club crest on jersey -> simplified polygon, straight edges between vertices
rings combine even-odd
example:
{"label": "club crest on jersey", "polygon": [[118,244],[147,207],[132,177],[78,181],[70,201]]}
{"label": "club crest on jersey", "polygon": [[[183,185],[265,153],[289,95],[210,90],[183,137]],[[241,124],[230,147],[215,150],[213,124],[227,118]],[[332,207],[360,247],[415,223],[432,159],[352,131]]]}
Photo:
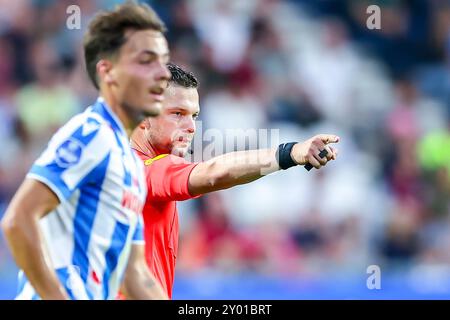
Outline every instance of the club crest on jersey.
{"label": "club crest on jersey", "polygon": [[65,168],[74,165],[78,163],[81,157],[83,146],[79,141],[73,138],[69,138],[69,139],[60,145],[56,151],[56,155],[55,160],[57,164],[61,167]]}

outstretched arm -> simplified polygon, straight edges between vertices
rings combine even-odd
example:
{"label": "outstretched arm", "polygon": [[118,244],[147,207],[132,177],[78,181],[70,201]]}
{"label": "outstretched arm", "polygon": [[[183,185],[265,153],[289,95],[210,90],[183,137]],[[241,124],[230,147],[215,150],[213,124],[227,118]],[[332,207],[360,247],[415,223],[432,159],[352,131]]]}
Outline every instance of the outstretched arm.
{"label": "outstretched arm", "polygon": [[42,299],[68,299],[67,293],[62,285],[59,281],[49,259],[47,250],[39,225],[39,219],[57,207],[59,201],[56,195],[45,185],[37,180],[29,179],[25,179],[12,200],[1,223],[2,228],[9,247],[17,265],[23,270],[30,283]]}
{"label": "outstretched arm", "polygon": [[[246,151],[231,152],[200,163],[193,169],[189,177],[189,181],[188,185],[190,194],[194,196],[223,189],[226,189],[234,186],[251,182],[276,171],[280,170],[276,156],[277,147],[272,149],[262,149]],[[332,135],[323,135],[317,135],[303,142],[295,144],[291,152],[291,157],[294,162],[299,165],[304,165],[309,163],[314,167],[318,169],[325,165],[330,160],[335,160],[338,152],[327,144],[331,143],[335,143],[339,141],[339,137]],[[328,154],[325,158],[321,158],[319,154],[322,149],[327,149]]]}

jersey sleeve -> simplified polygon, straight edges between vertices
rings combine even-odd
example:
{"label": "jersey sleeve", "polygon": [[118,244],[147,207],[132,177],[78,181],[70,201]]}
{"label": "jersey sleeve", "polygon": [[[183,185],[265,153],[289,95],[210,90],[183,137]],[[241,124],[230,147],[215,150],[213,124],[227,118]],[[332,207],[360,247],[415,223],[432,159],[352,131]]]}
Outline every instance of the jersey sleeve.
{"label": "jersey sleeve", "polygon": [[200,197],[202,195],[193,196],[189,193],[188,184],[190,174],[198,163],[191,163],[182,158],[171,155],[165,155],[163,156],[159,156],[153,159],[147,160],[144,162],[148,189],[148,198],[155,201],[181,201]]}
{"label": "jersey sleeve", "polygon": [[76,189],[81,187],[84,183],[88,183],[97,179],[96,172],[100,172],[101,167],[107,165],[107,159],[110,153],[111,143],[107,141],[114,135],[105,125],[101,125],[99,121],[93,118],[82,120],[74,118],[63,127],[57,131],[50,141],[47,147],[33,165],[27,175],[27,178],[31,178],[39,181],[48,186],[57,196],[60,202],[68,200]]}

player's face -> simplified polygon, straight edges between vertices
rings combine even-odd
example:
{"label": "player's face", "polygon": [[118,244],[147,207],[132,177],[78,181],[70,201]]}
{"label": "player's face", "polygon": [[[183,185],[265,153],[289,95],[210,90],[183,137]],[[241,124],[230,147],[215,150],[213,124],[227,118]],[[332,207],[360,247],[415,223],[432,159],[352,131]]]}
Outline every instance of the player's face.
{"label": "player's face", "polygon": [[110,79],[111,89],[115,99],[124,110],[132,121],[137,124],[145,117],[159,115],[164,97],[164,92],[167,87],[167,83],[170,78],[170,73],[166,66],[169,59],[169,51],[167,42],[162,33],[154,30],[144,30],[140,31],[130,30],[125,33],[127,40],[122,46],[119,54],[117,58],[113,63],[109,75]]}
{"label": "player's face", "polygon": [[199,114],[199,97],[197,89],[193,88],[186,88],[176,85],[170,85],[166,91],[161,114],[157,117],[147,119],[149,124],[146,137],[152,146],[156,147],[161,153],[170,153],[184,158],[191,144],[196,128],[195,121]]}

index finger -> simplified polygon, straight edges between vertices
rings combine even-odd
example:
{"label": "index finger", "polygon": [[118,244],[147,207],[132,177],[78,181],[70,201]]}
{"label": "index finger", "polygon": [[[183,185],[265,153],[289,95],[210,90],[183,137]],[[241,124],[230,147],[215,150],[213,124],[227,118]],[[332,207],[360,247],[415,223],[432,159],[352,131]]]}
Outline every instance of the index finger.
{"label": "index finger", "polygon": [[319,136],[318,134],[319,139],[324,143],[327,144],[331,143],[335,143],[339,142],[340,139],[339,136],[327,134],[320,134]]}

